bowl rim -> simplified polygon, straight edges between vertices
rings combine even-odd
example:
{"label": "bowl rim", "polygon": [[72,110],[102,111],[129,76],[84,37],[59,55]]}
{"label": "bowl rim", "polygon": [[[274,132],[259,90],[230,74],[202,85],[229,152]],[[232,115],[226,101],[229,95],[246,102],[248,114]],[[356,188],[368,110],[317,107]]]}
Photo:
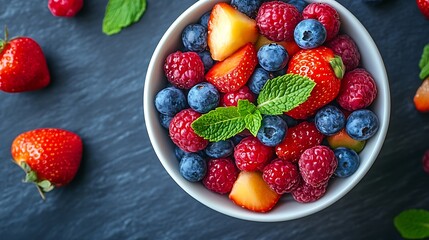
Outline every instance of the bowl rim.
{"label": "bowl rim", "polygon": [[[177,30],[176,28],[194,11],[206,5],[214,5],[219,2],[230,2],[227,0],[199,0],[182,13],[169,27],[162,37],[153,53],[147,70],[143,93],[143,108],[146,127],[151,144],[159,160],[164,168],[177,184],[186,192],[195,199],[204,205],[216,211],[235,218],[246,220],[261,222],[276,222],[296,219],[307,216],[324,209],[328,207],[339,200],[358,184],[367,173],[375,161],[381,150],[389,128],[391,104],[390,97],[390,89],[386,69],[381,55],[374,41],[366,29],[358,19],[348,10],[339,3],[333,0],[305,0],[310,3],[315,2],[325,2],[332,6],[340,12],[347,13],[347,17],[364,37],[367,44],[367,48],[371,49],[373,57],[376,57],[372,61],[379,65],[380,77],[376,79],[378,87],[378,97],[383,104],[381,115],[377,117],[382,120],[378,131],[374,149],[370,154],[369,161],[361,173],[353,181],[338,192],[335,196],[325,200],[319,204],[311,205],[308,210],[296,214],[288,215],[279,214],[271,215],[268,213],[262,214],[249,211],[244,212],[238,211],[233,213],[226,210],[214,203],[206,201],[203,196],[198,195],[187,183],[185,179],[173,172],[168,166],[167,161],[159,144],[154,144],[159,140],[153,125],[160,125],[156,117],[150,117],[153,113],[154,106],[153,99],[154,94],[150,92],[150,80],[152,77],[152,72],[156,71],[155,64],[160,56],[160,52],[170,36]],[[379,94],[382,90],[383,94]]]}

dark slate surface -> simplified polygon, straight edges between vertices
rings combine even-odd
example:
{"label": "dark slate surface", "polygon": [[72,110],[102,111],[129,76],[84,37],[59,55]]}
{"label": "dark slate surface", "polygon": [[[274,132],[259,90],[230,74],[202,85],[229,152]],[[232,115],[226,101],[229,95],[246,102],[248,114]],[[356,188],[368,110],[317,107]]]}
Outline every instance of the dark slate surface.
{"label": "dark slate surface", "polygon": [[[400,239],[392,224],[392,218],[402,210],[409,208],[429,208],[428,175],[422,171],[421,156],[429,146],[429,115],[419,114],[413,107],[412,98],[419,84],[417,64],[423,47],[429,40],[429,22],[421,16],[413,1],[386,0],[385,4],[377,7],[365,5],[359,0],[352,1],[344,0],[339,1],[359,18],[378,44],[385,62],[390,80],[392,97],[392,113],[389,133],[381,154],[366,177],[341,200],[319,213],[294,221],[275,223],[257,223],[234,219],[214,211],[197,202],[178,187],[161,166],[149,142],[142,113],[142,96],[145,74],[151,55],[163,33],[179,14],[196,1],[149,1],[148,10],[141,22],[114,36],[108,37],[100,32],[106,1],[87,1],[83,11],[74,19],[61,19],[52,17],[43,1],[14,1],[0,0],[0,25],[7,24],[12,35],[27,35],[37,40],[46,54],[53,80],[48,88],[37,92],[13,95],[0,93],[0,159],[0,196],[0,239],[200,239],[204,238],[243,239],[249,238],[270,239]],[[42,202],[33,186],[21,183],[24,173],[10,161],[10,144],[19,133],[39,127],[59,127],[69,129],[81,135],[85,144],[83,163],[76,178],[71,185],[49,194],[46,202]]]}

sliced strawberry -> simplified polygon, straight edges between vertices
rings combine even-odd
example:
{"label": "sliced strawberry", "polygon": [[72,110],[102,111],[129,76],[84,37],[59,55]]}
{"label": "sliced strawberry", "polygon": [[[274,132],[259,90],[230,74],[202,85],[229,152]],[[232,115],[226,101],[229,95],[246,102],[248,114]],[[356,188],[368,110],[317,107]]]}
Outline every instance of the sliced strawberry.
{"label": "sliced strawberry", "polygon": [[207,81],[211,83],[219,89],[223,93],[234,92],[244,86],[252,74],[258,62],[255,48],[250,42],[248,44],[223,61],[216,64],[208,71],[205,77]]}
{"label": "sliced strawberry", "polygon": [[213,7],[208,25],[208,45],[213,59],[221,62],[249,42],[254,43],[257,41],[259,35],[256,23],[257,22],[246,15],[237,10],[227,3],[218,3]]}
{"label": "sliced strawberry", "polygon": [[414,98],[414,103],[417,110],[421,112],[429,112],[429,78],[425,79],[422,84],[418,89]]}
{"label": "sliced strawberry", "polygon": [[262,173],[258,172],[250,172],[242,171],[238,176],[237,180],[234,184],[229,197],[234,203],[242,207],[251,211],[258,212],[267,212],[271,210],[276,204],[281,196],[271,189],[268,184],[264,181],[262,177]]}

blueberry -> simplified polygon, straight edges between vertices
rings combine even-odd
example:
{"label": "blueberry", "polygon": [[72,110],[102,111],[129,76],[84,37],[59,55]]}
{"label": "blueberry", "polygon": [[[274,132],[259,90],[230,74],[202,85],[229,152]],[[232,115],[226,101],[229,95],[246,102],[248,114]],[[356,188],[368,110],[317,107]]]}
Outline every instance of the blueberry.
{"label": "blueberry", "polygon": [[170,116],[174,116],[177,113],[186,108],[186,98],[183,92],[179,89],[175,87],[167,87],[158,92],[155,98],[155,106],[158,111],[162,114]]}
{"label": "blueberry", "polygon": [[188,103],[191,108],[200,113],[206,113],[212,110],[218,106],[220,99],[220,95],[218,91],[212,84],[205,82],[196,85],[189,90],[188,95]]}
{"label": "blueberry", "polygon": [[184,151],[180,148],[177,146],[175,146],[175,154],[176,158],[180,161],[183,157],[184,156],[187,154],[188,154],[188,153]]}
{"label": "blueberry", "polygon": [[249,79],[248,84],[249,89],[254,93],[257,94],[259,94],[266,82],[270,79],[270,75],[269,72],[268,72],[262,68],[259,67],[255,69],[255,70]]}
{"label": "blueberry", "polygon": [[272,147],[278,145],[284,138],[286,134],[287,130],[287,125],[285,121],[280,117],[276,116],[264,116],[262,121],[261,126],[257,134],[257,137],[264,145]]}
{"label": "blueberry", "polygon": [[307,3],[303,0],[282,0],[286,3],[294,5],[298,10],[298,11],[302,13],[304,8],[309,4]]}
{"label": "blueberry", "polygon": [[352,112],[349,116],[347,120],[346,126],[346,130],[350,137],[354,139],[359,141],[366,140],[374,136],[377,131],[379,127],[379,123],[378,118],[373,112],[369,110],[363,109],[364,110],[359,110]]}
{"label": "blueberry", "polygon": [[245,137],[246,136],[236,135],[230,139],[232,140],[232,141],[234,145],[236,145],[240,143],[242,139],[243,140]]}
{"label": "blueberry", "polygon": [[207,29],[203,26],[200,24],[191,24],[186,27],[185,28],[182,33],[182,40],[184,47],[190,51],[199,52],[206,50],[207,46]]}
{"label": "blueberry", "polygon": [[206,149],[205,150],[206,155],[212,158],[222,158],[230,156],[234,151],[234,146],[232,141],[230,140],[224,140],[226,141],[221,141],[209,143]]}
{"label": "blueberry", "polygon": [[195,153],[188,153],[190,154],[185,154],[180,161],[179,166],[179,170],[181,175],[187,180],[191,182],[197,182],[203,179],[207,171],[207,166],[206,162],[202,157]]}
{"label": "blueberry", "polygon": [[231,3],[232,7],[233,6],[239,11],[245,14],[251,18],[255,18],[258,10],[263,1],[260,0],[232,0]]}
{"label": "blueberry", "polygon": [[160,122],[163,127],[167,129],[168,129],[171,121],[173,117],[174,116],[163,115],[165,114],[160,114]]}
{"label": "blueberry", "polygon": [[274,78],[280,76],[282,76],[286,74],[286,70],[284,67],[283,69],[273,72],[270,73],[270,75]]}
{"label": "blueberry", "polygon": [[294,31],[294,39],[297,44],[300,48],[307,49],[311,49],[320,46],[325,42],[327,34],[325,27],[318,21],[314,19],[308,19],[300,21],[296,27]]}
{"label": "blueberry", "polygon": [[360,164],[360,158],[358,154],[353,150],[348,148],[341,147],[334,150],[335,155],[338,161],[338,165],[336,170],[335,170],[334,174],[339,177],[348,177],[352,175],[358,168]]}
{"label": "blueberry", "polygon": [[284,114],[280,116],[286,123],[289,128],[298,125],[299,121],[285,114]]}
{"label": "blueberry", "polygon": [[344,115],[342,111],[336,107],[331,105],[328,105],[319,110],[316,114],[314,119],[316,127],[322,134],[329,136],[333,135],[338,132],[342,129],[344,128],[346,120]]}
{"label": "blueberry", "polygon": [[208,24],[210,17],[211,11],[204,13],[201,17],[199,21],[199,25],[200,24],[206,28],[208,28]]}
{"label": "blueberry", "polygon": [[204,51],[202,52],[198,52],[198,54],[200,57],[204,65],[204,68],[206,72],[214,65],[214,60],[213,60],[209,51]]}
{"label": "blueberry", "polygon": [[274,72],[280,70],[286,66],[289,59],[288,53],[287,52],[284,47],[280,45],[275,43],[271,43],[263,46],[260,48],[257,54],[258,60],[261,67],[268,71]]}

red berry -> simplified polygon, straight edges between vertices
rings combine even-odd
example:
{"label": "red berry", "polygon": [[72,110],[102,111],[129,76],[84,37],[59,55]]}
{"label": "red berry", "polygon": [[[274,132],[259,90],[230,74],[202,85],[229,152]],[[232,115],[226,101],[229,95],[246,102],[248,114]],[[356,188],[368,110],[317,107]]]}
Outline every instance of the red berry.
{"label": "red berry", "polygon": [[424,171],[427,173],[429,173],[429,150],[427,150],[424,155],[422,160],[423,164]]}
{"label": "red berry", "polygon": [[204,79],[204,66],[202,61],[198,54],[194,52],[183,52],[177,51],[177,52],[170,54],[166,59],[164,66],[164,71],[167,78],[173,85],[179,88],[185,89],[189,89],[193,86],[203,81]]}
{"label": "red berry", "polygon": [[314,123],[306,122],[302,122],[296,126],[289,128],[287,134],[285,138],[276,148],[276,153],[278,157],[286,161],[297,162],[304,151],[309,148],[315,146],[320,145],[324,137],[317,129]]}
{"label": "red berry", "polygon": [[338,33],[340,28],[340,18],[338,13],[333,7],[328,4],[324,3],[311,3],[304,9],[302,15],[304,19],[315,19],[319,21],[325,28],[327,32],[327,36],[326,41],[333,39]]}
{"label": "red berry", "polygon": [[425,17],[429,19],[429,0],[417,0],[417,5],[421,12]]}
{"label": "red berry", "polygon": [[413,100],[414,102],[414,104],[417,110],[421,112],[429,112],[429,78],[426,78],[418,89],[415,95]]}
{"label": "red berry", "polygon": [[301,156],[298,163],[300,172],[302,177],[305,182],[314,187],[318,187],[327,183],[333,174],[336,169],[338,163],[334,153],[331,149],[325,146],[316,146],[306,150]]}
{"label": "red berry", "polygon": [[213,159],[208,162],[208,168],[207,173],[202,181],[205,187],[210,190],[217,193],[224,194],[229,193],[231,190],[235,181],[236,181],[238,175],[238,171],[233,161],[229,159]]}
{"label": "red berry", "polygon": [[221,101],[221,105],[224,106],[237,106],[239,100],[243,100],[247,99],[248,101],[253,102],[255,101],[255,99],[254,95],[247,86],[244,86],[235,92],[229,93],[224,94]]}
{"label": "red berry", "polygon": [[302,182],[300,186],[295,190],[292,193],[293,198],[298,202],[302,203],[306,203],[313,202],[321,198],[326,192],[327,187],[327,183],[322,185],[318,187],[314,187],[308,184],[303,181],[300,182]]}
{"label": "red berry", "polygon": [[191,109],[185,109],[175,115],[171,121],[169,128],[169,133],[173,143],[183,150],[187,152],[197,152],[204,149],[208,145],[208,141],[201,137],[197,135],[191,127],[192,122],[202,115],[201,114]]}
{"label": "red berry", "polygon": [[54,16],[63,17],[72,17],[76,15],[81,9],[83,6],[83,0],[49,0],[48,3],[48,7],[51,12]]}
{"label": "red berry", "polygon": [[333,50],[335,54],[340,56],[346,68],[346,71],[350,71],[353,70],[358,67],[360,60],[361,57],[358,49],[355,43],[352,38],[347,35],[343,34],[345,35],[339,35],[326,44],[328,45],[327,46]]}
{"label": "red berry", "polygon": [[302,19],[301,15],[297,8],[290,4],[285,3],[280,1],[271,1],[263,4],[260,8],[256,19],[259,30],[261,34],[265,36],[269,39],[273,41],[279,42],[284,41],[292,41],[294,40],[293,36],[295,27]]}
{"label": "red berry", "polygon": [[293,163],[279,159],[272,162],[265,167],[263,171],[263,178],[266,183],[270,186],[270,188],[277,192],[278,194],[282,194],[291,192],[299,186],[300,180],[300,174],[297,166]]}
{"label": "red berry", "polygon": [[356,69],[346,73],[342,81],[340,92],[337,98],[337,101],[341,107],[348,111],[352,111],[365,108],[369,106],[373,102],[376,97],[377,93],[377,88],[374,80],[370,73],[365,70],[361,68]]}
{"label": "red berry", "polygon": [[271,159],[273,155],[273,149],[264,145],[255,137],[251,136],[244,139],[235,147],[234,156],[238,168],[243,171],[254,171],[263,168]]}

